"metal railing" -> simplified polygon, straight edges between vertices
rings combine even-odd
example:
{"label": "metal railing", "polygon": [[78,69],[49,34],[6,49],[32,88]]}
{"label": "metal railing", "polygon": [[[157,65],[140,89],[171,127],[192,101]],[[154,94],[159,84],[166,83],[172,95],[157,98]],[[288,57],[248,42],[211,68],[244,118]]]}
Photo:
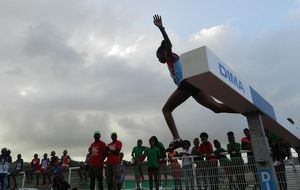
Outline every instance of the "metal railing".
{"label": "metal railing", "polygon": [[[242,158],[238,158],[214,160],[199,160],[199,157],[195,156],[190,156],[183,158],[177,157],[160,165],[158,172],[158,179],[159,189],[176,189],[180,190],[183,189],[190,190],[199,189],[216,190],[214,189],[227,190],[231,189],[238,190],[261,189],[258,175],[257,174],[256,165],[254,157],[247,157],[244,153]],[[282,164],[275,167],[280,189],[285,190],[298,190],[300,186],[300,165],[292,164],[286,161]],[[149,179],[146,163],[141,163],[141,170],[136,166],[133,165],[126,167],[126,174],[122,189],[149,189]],[[72,187],[76,187],[79,189],[89,189],[89,182],[81,183],[78,173],[79,167],[70,167],[68,173],[63,173]],[[25,173],[22,172],[23,177],[22,184],[22,188],[26,187],[25,180]],[[190,159],[190,164],[183,164],[182,159]],[[105,177],[104,175],[104,188],[106,188]],[[153,188],[155,188],[155,179],[153,183]],[[140,171],[142,171],[143,176],[140,175]]]}

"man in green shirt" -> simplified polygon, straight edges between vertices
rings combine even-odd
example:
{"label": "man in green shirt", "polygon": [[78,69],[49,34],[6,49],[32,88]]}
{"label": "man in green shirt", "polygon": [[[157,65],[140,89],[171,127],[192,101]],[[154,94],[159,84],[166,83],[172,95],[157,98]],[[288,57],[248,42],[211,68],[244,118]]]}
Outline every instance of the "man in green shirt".
{"label": "man in green shirt", "polygon": [[241,150],[241,146],[240,143],[235,142],[235,140],[234,133],[231,131],[227,133],[227,135],[229,144],[227,144],[227,152],[230,154],[231,162],[232,160],[233,172],[236,177],[238,186],[240,190],[245,190],[247,185],[245,178],[244,163],[240,150]]}
{"label": "man in green shirt", "polygon": [[222,166],[226,175],[227,176],[229,181],[229,185],[230,189],[235,189],[234,186],[233,173],[232,168],[231,161],[226,155],[227,151],[223,148],[221,146],[220,142],[218,140],[214,140],[213,143],[216,149],[215,149],[214,153],[217,159],[219,160],[220,166]]}
{"label": "man in green shirt", "polygon": [[[164,186],[168,185],[167,184],[167,159],[166,150],[164,146],[161,142],[159,142],[156,136],[153,136],[149,139],[152,139],[154,142],[154,146],[158,148],[160,152],[160,156],[159,159],[160,159],[159,163],[160,165],[159,170],[159,174],[163,174],[164,176]],[[161,184],[161,175],[159,175],[159,184]]]}
{"label": "man in green shirt", "polygon": [[156,143],[155,138],[151,137],[149,140],[150,148],[146,148],[143,155],[142,156],[137,162],[139,163],[145,159],[147,157],[148,176],[149,178],[149,189],[152,190],[153,186],[153,179],[154,177],[155,186],[156,190],[159,190],[158,173],[160,155],[161,155],[160,151],[155,145]]}
{"label": "man in green shirt", "polygon": [[146,147],[142,146],[142,142],[143,143],[141,139],[138,139],[137,144],[138,145],[134,147],[131,154],[133,163],[134,163],[135,167],[135,178],[138,190],[142,187],[140,187],[141,180],[145,180],[144,179],[142,171],[142,166],[139,162],[139,164],[136,162],[140,159],[144,152]]}

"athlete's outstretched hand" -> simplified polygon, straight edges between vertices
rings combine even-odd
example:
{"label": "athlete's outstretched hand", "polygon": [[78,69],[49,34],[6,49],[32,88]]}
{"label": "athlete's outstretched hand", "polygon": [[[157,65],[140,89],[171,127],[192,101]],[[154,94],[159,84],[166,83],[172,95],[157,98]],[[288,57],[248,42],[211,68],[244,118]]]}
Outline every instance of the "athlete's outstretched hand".
{"label": "athlete's outstretched hand", "polygon": [[157,15],[154,15],[153,17],[153,21],[154,25],[155,25],[159,28],[163,28],[163,25],[161,16]]}

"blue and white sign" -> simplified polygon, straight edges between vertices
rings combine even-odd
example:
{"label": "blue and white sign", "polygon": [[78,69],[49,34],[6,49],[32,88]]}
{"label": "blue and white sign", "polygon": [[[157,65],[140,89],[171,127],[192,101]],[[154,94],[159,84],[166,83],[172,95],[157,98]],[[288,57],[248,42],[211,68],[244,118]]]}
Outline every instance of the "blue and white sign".
{"label": "blue and white sign", "polygon": [[273,179],[272,170],[270,169],[260,169],[259,171],[258,169],[259,179],[260,177],[261,189],[264,190],[276,190],[275,180]]}

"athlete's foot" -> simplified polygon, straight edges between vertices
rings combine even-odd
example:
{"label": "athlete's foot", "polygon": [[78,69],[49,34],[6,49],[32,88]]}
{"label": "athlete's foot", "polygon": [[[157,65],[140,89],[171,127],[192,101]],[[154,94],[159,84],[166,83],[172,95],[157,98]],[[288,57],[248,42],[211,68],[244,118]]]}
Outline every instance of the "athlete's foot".
{"label": "athlete's foot", "polygon": [[181,147],[182,141],[183,140],[179,138],[177,139],[172,140],[170,144],[169,145],[169,146],[166,150],[166,152],[170,152],[180,147]]}

